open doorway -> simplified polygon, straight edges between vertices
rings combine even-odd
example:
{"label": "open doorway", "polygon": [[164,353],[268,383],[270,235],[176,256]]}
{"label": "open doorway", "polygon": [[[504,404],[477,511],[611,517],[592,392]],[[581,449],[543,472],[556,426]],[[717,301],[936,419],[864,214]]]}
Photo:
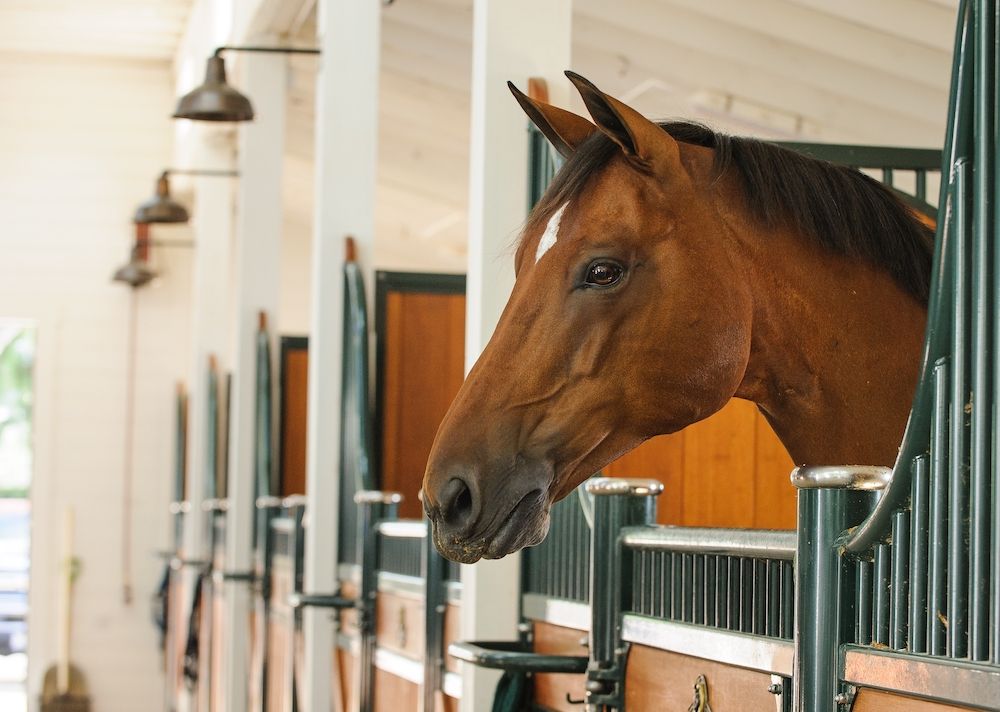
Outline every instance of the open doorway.
{"label": "open doorway", "polygon": [[34,326],[25,322],[0,320],[0,710],[18,712],[26,711],[27,624],[30,538],[30,502],[29,495],[32,467],[33,400],[34,391],[33,372],[36,339]]}

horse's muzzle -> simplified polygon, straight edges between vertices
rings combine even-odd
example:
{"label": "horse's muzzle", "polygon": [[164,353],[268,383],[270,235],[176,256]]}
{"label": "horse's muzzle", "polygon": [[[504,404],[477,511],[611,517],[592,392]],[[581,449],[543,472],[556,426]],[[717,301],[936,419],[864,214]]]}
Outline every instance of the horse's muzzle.
{"label": "horse's muzzle", "polygon": [[504,473],[503,482],[494,484],[476,468],[448,468],[448,476],[436,477],[431,475],[425,480],[424,506],[431,523],[435,545],[445,558],[462,563],[473,563],[482,558],[497,559],[524,547],[540,543],[548,531],[548,486],[551,480],[551,469],[541,463],[520,463],[518,468]]}

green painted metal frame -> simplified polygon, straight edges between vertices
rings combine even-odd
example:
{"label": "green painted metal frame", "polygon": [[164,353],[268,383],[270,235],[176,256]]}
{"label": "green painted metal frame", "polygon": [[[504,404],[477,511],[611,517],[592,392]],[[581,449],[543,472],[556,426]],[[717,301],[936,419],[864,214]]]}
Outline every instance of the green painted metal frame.
{"label": "green painted metal frame", "polygon": [[348,261],[344,267],[344,323],[341,419],[341,439],[339,536],[340,550],[337,561],[359,564],[356,520],[357,510],[353,499],[355,492],[378,489],[373,441],[372,414],[369,399],[370,392],[368,335],[369,329],[366,296],[363,273],[358,262]]}

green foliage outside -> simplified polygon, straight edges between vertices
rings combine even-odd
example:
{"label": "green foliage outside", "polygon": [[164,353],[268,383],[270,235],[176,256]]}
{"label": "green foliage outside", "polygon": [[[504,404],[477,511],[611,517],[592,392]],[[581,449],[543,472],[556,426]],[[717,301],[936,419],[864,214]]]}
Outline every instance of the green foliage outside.
{"label": "green foliage outside", "polygon": [[31,473],[31,429],[33,406],[33,370],[35,354],[35,333],[33,328],[22,324],[0,324],[0,498],[27,497]]}

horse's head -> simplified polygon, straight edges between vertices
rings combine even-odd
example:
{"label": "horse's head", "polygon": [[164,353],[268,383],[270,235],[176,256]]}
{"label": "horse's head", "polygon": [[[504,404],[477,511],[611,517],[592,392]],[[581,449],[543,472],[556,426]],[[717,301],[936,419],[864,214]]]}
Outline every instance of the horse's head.
{"label": "horse's head", "polygon": [[529,117],[568,160],[528,220],[515,257],[516,280],[511,297],[491,339],[447,413],[434,442],[423,485],[424,502],[439,550],[453,560],[470,563],[482,557],[497,558],[542,540],[547,532],[549,507],[586,478],[653,435],[672,432],[714,413],[732,397],[743,377],[750,350],[750,299],[737,263],[719,236],[729,230],[709,198],[698,166],[712,165],[710,150],[679,144],[665,130],[578,76],[569,73],[595,122],[531,99],[511,87]]}

